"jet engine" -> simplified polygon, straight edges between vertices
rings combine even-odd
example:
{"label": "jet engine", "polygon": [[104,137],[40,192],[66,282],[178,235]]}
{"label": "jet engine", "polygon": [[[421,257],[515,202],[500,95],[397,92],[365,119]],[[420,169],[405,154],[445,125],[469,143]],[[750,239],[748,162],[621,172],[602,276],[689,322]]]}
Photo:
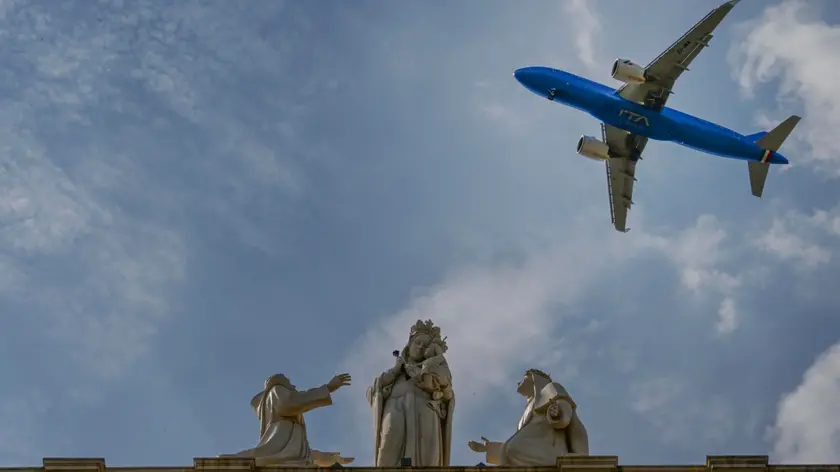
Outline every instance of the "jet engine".
{"label": "jet engine", "polygon": [[621,59],[616,59],[612,67],[612,77],[615,79],[625,83],[644,83],[646,80],[644,67],[638,65],[629,60]]}
{"label": "jet engine", "polygon": [[593,160],[601,161],[609,159],[609,146],[602,141],[593,137],[584,135],[579,140],[577,146],[577,152],[578,154]]}

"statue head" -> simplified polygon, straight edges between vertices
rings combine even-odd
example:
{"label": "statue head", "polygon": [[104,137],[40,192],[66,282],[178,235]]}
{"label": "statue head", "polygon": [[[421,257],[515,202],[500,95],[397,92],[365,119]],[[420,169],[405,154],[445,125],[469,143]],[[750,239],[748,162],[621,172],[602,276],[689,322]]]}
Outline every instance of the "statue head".
{"label": "statue head", "polygon": [[267,379],[264,384],[264,390],[267,391],[276,386],[281,386],[291,390],[293,390],[296,388],[285,375],[281,374],[274,374]]}
{"label": "statue head", "polygon": [[415,325],[411,328],[409,340],[402,352],[403,358],[410,361],[419,362],[423,360],[427,357],[427,350],[433,343],[438,346],[437,350],[442,354],[446,352],[447,346],[444,339],[440,338],[440,328],[435,326],[431,320],[424,321],[418,320]]}
{"label": "statue head", "polygon": [[550,375],[538,369],[532,369],[527,370],[524,375],[522,380],[517,385],[517,392],[523,396],[530,397],[534,395],[535,390],[538,391],[548,383],[552,382]]}
{"label": "statue head", "polygon": [[431,341],[427,346],[424,352],[424,358],[427,359],[437,356],[442,355],[444,352],[443,348],[439,342]]}
{"label": "statue head", "polygon": [[254,396],[251,401],[251,406],[255,409],[259,408],[268,392],[273,388],[279,386],[291,390],[295,390],[296,388],[285,375],[277,373],[268,377],[264,383],[264,390]]}

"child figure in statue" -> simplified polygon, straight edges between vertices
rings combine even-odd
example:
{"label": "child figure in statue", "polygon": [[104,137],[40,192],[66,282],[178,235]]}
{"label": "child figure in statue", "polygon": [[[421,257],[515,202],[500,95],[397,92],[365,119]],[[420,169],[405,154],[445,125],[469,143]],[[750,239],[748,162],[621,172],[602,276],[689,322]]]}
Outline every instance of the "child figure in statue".
{"label": "child figure in statue", "polygon": [[425,359],[420,365],[421,370],[416,382],[418,387],[422,390],[431,394],[433,401],[437,402],[442,400],[447,401],[451,399],[453,395],[452,389],[448,377],[448,367],[444,355],[444,350],[440,343],[443,341],[432,341],[427,348],[425,352]]}

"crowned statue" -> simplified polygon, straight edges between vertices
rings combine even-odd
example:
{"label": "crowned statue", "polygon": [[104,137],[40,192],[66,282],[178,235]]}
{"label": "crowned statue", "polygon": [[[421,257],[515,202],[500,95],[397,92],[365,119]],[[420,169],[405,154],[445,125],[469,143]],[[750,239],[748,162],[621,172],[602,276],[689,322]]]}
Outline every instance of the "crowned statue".
{"label": "crowned statue", "polygon": [[447,467],[450,461],[451,435],[455,398],[452,386],[452,376],[444,354],[448,348],[439,328],[431,320],[423,321],[419,320],[411,328],[408,341],[403,350],[394,352],[396,359],[394,366],[377,377],[368,389],[367,398],[372,409],[374,422],[374,466],[379,467],[399,467],[404,459],[409,459],[413,467]]}

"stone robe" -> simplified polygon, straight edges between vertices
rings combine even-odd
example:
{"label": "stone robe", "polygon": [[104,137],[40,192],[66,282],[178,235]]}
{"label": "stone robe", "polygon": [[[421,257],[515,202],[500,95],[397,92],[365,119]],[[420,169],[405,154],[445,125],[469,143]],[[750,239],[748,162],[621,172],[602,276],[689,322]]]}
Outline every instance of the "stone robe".
{"label": "stone robe", "polygon": [[[555,465],[557,457],[572,455],[589,455],[588,436],[585,428],[576,413],[576,405],[560,383],[553,382],[544,386],[535,398],[529,398],[524,412],[520,420],[516,433],[505,442],[490,442],[486,454],[486,462],[493,465],[527,467]],[[564,412],[559,419],[548,413],[552,404],[557,411]]]}
{"label": "stone robe", "polygon": [[[423,390],[416,385],[422,373],[417,365],[407,365],[408,380],[403,374],[395,375],[390,372],[386,372],[379,376],[368,390],[368,399],[374,414],[374,466],[379,467],[399,467],[402,458],[410,458],[414,467],[444,467],[449,465],[451,442],[452,419],[454,408],[454,396],[446,401],[435,401],[430,393]],[[451,383],[451,376],[445,363],[438,367]]]}
{"label": "stone robe", "polygon": [[308,441],[303,414],[313,409],[333,404],[327,387],[323,386],[303,391],[299,391],[280,386],[274,386],[265,393],[261,393],[254,397],[251,404],[261,422],[259,443],[256,447],[228,456],[254,458],[256,465],[312,466],[331,458],[320,456],[333,454],[315,452],[314,457]]}

